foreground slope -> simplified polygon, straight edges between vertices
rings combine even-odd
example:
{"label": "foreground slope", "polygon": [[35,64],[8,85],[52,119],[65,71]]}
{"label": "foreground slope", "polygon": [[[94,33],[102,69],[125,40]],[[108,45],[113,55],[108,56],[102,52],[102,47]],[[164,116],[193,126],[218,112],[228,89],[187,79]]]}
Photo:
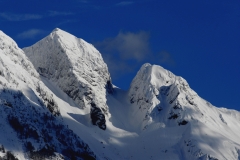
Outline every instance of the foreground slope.
{"label": "foreground slope", "polygon": [[86,114],[90,114],[91,120],[93,124],[104,130],[106,129],[105,116],[109,115],[108,114],[108,107],[106,104],[106,95],[113,92],[112,87],[110,76],[107,67],[102,58],[100,53],[90,44],[60,29],[56,28],[51,34],[43,39],[32,46],[23,49],[39,73],[43,76],[54,82],[58,86],[71,98],[72,98],[79,108],[85,111]]}
{"label": "foreground slope", "polygon": [[88,158],[95,159],[95,155],[85,143],[74,133],[64,125],[62,118],[60,114],[58,105],[53,97],[52,93],[41,81],[38,74],[31,63],[23,52],[12,39],[0,31],[0,138],[0,158],[12,159],[16,158],[21,159],[69,159],[73,158],[82,159]]}
{"label": "foreground slope", "polygon": [[106,120],[107,127],[105,131],[91,125],[86,119],[86,115],[80,108],[73,105],[72,99],[69,99],[67,94],[62,91],[55,83],[43,77],[45,85],[51,89],[57,96],[55,98],[60,107],[60,111],[64,121],[74,132],[84,139],[84,140],[97,155],[101,159],[172,159],[176,160],[211,159],[239,159],[240,152],[239,151],[240,145],[239,138],[239,129],[240,115],[237,111],[214,107],[208,102],[202,99],[190,88],[188,84],[183,78],[179,77],[159,66],[147,64],[144,64],[134,79],[128,92],[115,87],[114,94],[107,97],[107,104],[109,107],[110,118]]}
{"label": "foreground slope", "polygon": [[[27,55],[33,63],[38,72],[42,75],[42,79],[45,85],[54,93],[53,96],[59,106],[59,110],[65,124],[84,140],[96,154],[101,159],[182,159],[239,159],[240,151],[240,136],[236,133],[240,133],[240,116],[239,112],[215,107],[208,102],[199,97],[182,77],[177,76],[161,67],[156,65],[144,64],[134,78],[128,91],[124,91],[116,87],[112,90],[111,80],[105,64],[102,59],[100,54],[94,47],[82,40],[66,32],[56,28],[50,35],[32,46],[24,49]],[[92,124],[96,124],[99,128],[93,126]]]}

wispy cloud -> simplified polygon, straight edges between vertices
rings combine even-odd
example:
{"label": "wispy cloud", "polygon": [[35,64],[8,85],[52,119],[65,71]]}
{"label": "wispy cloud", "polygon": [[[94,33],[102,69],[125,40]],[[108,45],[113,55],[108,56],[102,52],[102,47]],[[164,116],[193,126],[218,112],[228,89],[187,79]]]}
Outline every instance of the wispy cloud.
{"label": "wispy cloud", "polygon": [[119,33],[116,37],[112,38],[107,38],[103,41],[94,43],[95,47],[100,50],[104,59],[104,61],[108,64],[111,75],[116,79],[121,76],[121,75],[130,73],[135,70],[135,69],[141,65],[146,62],[159,64],[163,64],[174,65],[174,61],[172,58],[170,53],[166,51],[163,51],[158,53],[154,53],[152,52],[149,44],[150,34],[149,32],[141,31],[137,33],[128,32],[124,33],[125,32],[119,32]]}
{"label": "wispy cloud", "polygon": [[6,12],[0,13],[0,17],[9,21],[20,21],[35,20],[49,17],[62,16],[67,16],[75,14],[71,12],[65,12],[53,11],[49,11],[45,14],[41,14],[43,15],[37,14],[22,14],[8,13]]}
{"label": "wispy cloud", "polygon": [[0,17],[1,17],[9,21],[24,21],[29,20],[40,19],[44,17],[42,15],[34,14],[20,14],[8,13],[2,12],[4,13],[0,13]]}
{"label": "wispy cloud", "polygon": [[66,24],[71,23],[78,22],[78,20],[74,19],[70,20],[66,20],[61,22],[57,24],[56,23],[56,27]]}
{"label": "wispy cloud", "polygon": [[46,33],[45,31],[38,29],[32,29],[28,30],[18,34],[17,37],[17,38],[22,39],[32,39],[38,36],[39,35]]}
{"label": "wispy cloud", "polygon": [[127,1],[123,1],[121,2],[116,4],[116,6],[124,6],[133,4],[135,2]]}
{"label": "wispy cloud", "polygon": [[106,63],[108,64],[111,75],[117,78],[124,74],[132,72],[136,68],[138,63],[143,61],[147,56],[147,55],[151,53],[149,45],[149,33],[144,31],[141,31],[137,33],[127,32],[128,33],[120,32],[116,37],[112,38],[107,38],[104,40],[100,42],[95,43],[96,48],[100,50]]}
{"label": "wispy cloud", "polygon": [[55,16],[65,16],[72,15],[75,13],[70,12],[66,12],[52,11],[48,11],[48,16],[54,17]]}
{"label": "wispy cloud", "polygon": [[150,52],[149,45],[149,41],[148,43],[149,37],[149,33],[147,32],[142,31],[138,33],[134,33],[128,32],[126,33],[120,32],[116,37],[112,38],[108,38],[101,42],[96,43],[95,45],[99,47],[103,50],[107,52],[107,53],[111,53],[120,56],[121,59],[130,60],[128,59],[133,59],[139,61],[140,61]]}
{"label": "wispy cloud", "polygon": [[172,57],[170,53],[164,50],[165,51],[162,51],[155,55],[154,57],[157,58],[158,62],[162,64],[166,64],[171,65],[171,66],[175,64],[175,62]]}

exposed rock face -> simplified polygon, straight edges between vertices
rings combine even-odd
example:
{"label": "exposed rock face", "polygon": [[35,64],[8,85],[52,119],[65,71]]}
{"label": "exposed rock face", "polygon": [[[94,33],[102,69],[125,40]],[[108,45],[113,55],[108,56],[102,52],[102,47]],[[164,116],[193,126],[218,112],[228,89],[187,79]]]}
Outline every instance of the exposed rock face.
{"label": "exposed rock face", "polygon": [[[159,121],[168,122],[174,120],[175,124],[171,122],[171,125],[186,125],[190,119],[186,115],[182,113],[184,109],[189,107],[195,110],[197,106],[194,101],[194,97],[197,97],[197,94],[192,90],[190,88],[187,82],[181,77],[177,76],[161,67],[156,65],[144,64],[139,71],[133,80],[128,94],[129,96],[129,100],[132,104],[136,106],[133,113],[137,117],[141,119],[139,123],[141,123],[141,129],[144,129],[150,124],[154,121]],[[165,117],[159,117],[159,114],[161,111],[165,113]],[[202,114],[200,112],[196,114]]]}
{"label": "exposed rock face", "polygon": [[[230,111],[230,109],[228,114],[225,109],[219,109],[213,106],[208,102],[199,97],[189,86],[187,82],[182,77],[176,76],[168,70],[156,65],[144,64],[138,72],[131,84],[128,94],[128,99],[131,104],[131,118],[130,122],[133,126],[137,126],[140,132],[155,130],[156,127],[161,126],[162,130],[167,129],[177,130],[177,133],[174,132],[175,135],[183,134],[182,135],[177,144],[183,154],[182,159],[218,159],[219,155],[225,151],[225,144],[228,144],[234,154],[229,156],[236,160],[239,144],[235,145],[235,141],[230,138],[223,128],[225,128],[228,123],[224,117],[230,117],[234,116],[239,122],[240,113],[235,111]],[[218,147],[214,149],[214,152],[208,150],[213,142],[214,137],[221,137],[218,141]],[[169,139],[171,139],[171,132],[168,132]],[[213,153],[215,156],[208,154],[209,152]],[[204,148],[200,143],[204,143]],[[230,122],[235,124],[235,121]],[[218,132],[214,131],[218,129]]]}
{"label": "exposed rock face", "polygon": [[106,64],[104,63],[100,54],[93,46],[59,29],[55,29],[51,34],[31,47],[25,48],[27,56],[23,52],[11,38],[0,31],[0,159],[112,159],[169,159],[184,160],[230,159],[239,160],[240,154],[240,112],[228,109],[215,107],[197,95],[184,79],[157,65],[144,64],[135,77],[128,92],[114,86],[114,91]]}
{"label": "exposed rock face", "polygon": [[[113,90],[110,75],[107,67],[102,58],[101,54],[90,44],[66,32],[59,29],[55,29],[50,35],[38,42],[32,46],[23,49],[39,73],[41,75],[49,79],[54,82],[70,97],[78,104],[80,108],[87,110],[91,113],[92,123],[102,129],[106,129],[105,118],[108,113],[108,107],[106,104],[106,95],[113,92]],[[94,123],[97,118],[101,123]],[[95,104],[94,107],[90,104]],[[92,113],[94,110],[94,114]]]}

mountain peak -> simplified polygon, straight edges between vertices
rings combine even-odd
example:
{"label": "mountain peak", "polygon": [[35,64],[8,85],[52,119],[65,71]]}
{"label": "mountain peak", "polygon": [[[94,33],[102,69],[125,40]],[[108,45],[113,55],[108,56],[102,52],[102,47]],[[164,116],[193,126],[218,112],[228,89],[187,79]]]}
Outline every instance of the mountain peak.
{"label": "mountain peak", "polygon": [[176,75],[160,66],[147,63],[141,67],[132,82],[129,91],[124,91],[116,87],[113,94],[111,79],[107,66],[98,50],[88,43],[60,29],[56,28],[46,37],[30,47],[24,48],[25,54],[12,39],[0,31],[0,136],[0,150],[0,159],[8,155],[3,152],[3,148],[14,153],[20,159],[25,159],[29,157],[33,159],[44,159],[41,155],[45,153],[52,155],[55,151],[59,152],[59,159],[77,158],[81,159],[151,159],[155,160],[162,159],[190,160],[230,159],[237,160],[240,156],[240,135],[235,133],[240,133],[240,113],[232,110],[217,108],[197,95],[190,87],[185,79]]}
{"label": "mountain peak", "polygon": [[59,28],[55,28],[50,34],[51,35],[55,35],[68,36],[63,38],[69,38],[69,35],[71,37],[78,38],[68,32],[65,31]]}
{"label": "mountain peak", "polygon": [[59,28],[55,28],[52,32],[63,31]]}
{"label": "mountain peak", "polygon": [[164,85],[168,85],[174,82],[176,78],[176,76],[171,72],[158,65],[151,65],[150,63],[146,63],[144,64],[143,64],[135,77],[132,82],[132,86],[135,83],[143,83],[146,85],[152,85],[158,88]]}
{"label": "mountain peak", "polygon": [[86,111],[86,114],[91,115],[92,123],[98,126],[102,129],[106,129],[105,123],[105,119],[103,111],[107,111],[108,109],[106,102],[106,95],[112,92],[112,85],[110,75],[107,66],[104,62],[102,57],[98,50],[96,49],[90,44],[60,29],[56,28],[51,34],[35,44],[35,45],[23,49],[39,73],[43,76],[56,83],[68,96],[74,100],[78,107]]}

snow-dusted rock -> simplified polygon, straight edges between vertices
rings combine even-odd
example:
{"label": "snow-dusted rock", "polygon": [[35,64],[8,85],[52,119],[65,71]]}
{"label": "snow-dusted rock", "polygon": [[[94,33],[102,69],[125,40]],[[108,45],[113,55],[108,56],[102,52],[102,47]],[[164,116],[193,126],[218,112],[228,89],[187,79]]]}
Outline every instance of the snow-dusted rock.
{"label": "snow-dusted rock", "polygon": [[[106,159],[150,159],[154,160],[163,159],[186,160],[214,160],[218,159],[239,160],[240,154],[240,112],[223,108],[217,108],[197,95],[190,87],[186,80],[157,65],[144,64],[134,78],[128,91],[123,91],[115,86],[114,94],[110,94],[113,90],[107,67],[98,51],[90,44],[59,29],[55,29],[51,34],[31,47],[25,48],[27,57],[11,38],[0,32],[0,138],[0,153],[0,157],[6,158],[12,155],[9,150],[19,159],[46,159],[66,159],[73,155],[79,159]],[[94,127],[92,123],[98,126]],[[33,62],[33,66],[29,59]]]}
{"label": "snow-dusted rock", "polygon": [[[194,92],[183,78],[175,75],[169,71],[157,65],[144,64],[139,71],[133,80],[130,88],[128,92],[128,100],[131,104],[131,115],[130,121],[133,126],[137,126],[141,132],[153,132],[156,130],[156,126],[161,126],[159,127],[162,131],[170,129],[176,133],[169,132],[165,139],[170,142],[175,139],[172,146],[178,147],[178,152],[181,152],[178,159],[238,159],[239,155],[240,141],[240,136],[234,133],[240,132],[240,113],[236,111],[232,111],[225,109],[220,109],[213,106],[208,102],[199,97],[196,92]],[[173,137],[180,134],[179,139]]]}
{"label": "snow-dusted rock", "polygon": [[[175,125],[183,125],[187,124],[187,116],[183,116],[183,114],[179,114],[188,106],[194,109],[198,107],[197,106],[194,101],[194,97],[198,95],[192,90],[191,90],[187,82],[182,77],[176,76],[172,73],[170,71],[166,70],[160,66],[147,64],[144,64],[138,72],[132,82],[128,93],[130,102],[135,106],[138,106],[133,108],[133,113],[138,120],[137,123],[140,123],[140,129],[144,129],[153,121],[162,121],[167,122],[170,120],[176,121]],[[159,117],[159,112],[164,112],[164,117]],[[195,105],[195,108],[191,107]]]}
{"label": "snow-dusted rock", "polygon": [[90,44],[60,29],[56,28],[51,34],[43,39],[32,46],[23,49],[31,61],[38,72],[43,76],[48,78],[58,86],[70,97],[77,103],[80,108],[86,110],[86,115],[90,112],[92,123],[102,129],[106,130],[105,118],[108,114],[108,107],[106,104],[106,98],[107,94],[113,92],[110,76],[108,69],[102,58],[101,54]]}
{"label": "snow-dusted rock", "polygon": [[39,78],[39,75],[25,54],[12,39],[0,31],[0,159],[13,159],[17,158],[21,160],[28,159],[66,159],[75,157],[79,159],[90,158],[94,159],[96,158],[94,154],[90,149],[87,144],[82,141],[77,135],[64,124],[59,111],[59,106],[53,97],[53,93],[45,86]]}

